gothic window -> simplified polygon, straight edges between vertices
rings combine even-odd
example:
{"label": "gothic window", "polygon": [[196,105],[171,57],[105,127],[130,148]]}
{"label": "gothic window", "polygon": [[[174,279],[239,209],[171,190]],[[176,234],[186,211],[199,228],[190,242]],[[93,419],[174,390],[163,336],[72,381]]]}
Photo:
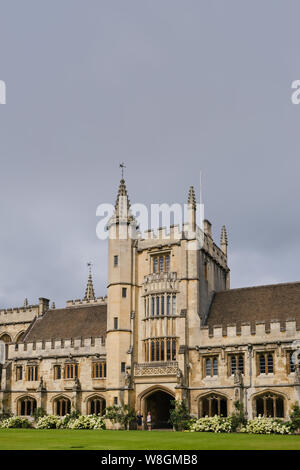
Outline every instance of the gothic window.
{"label": "gothic window", "polygon": [[210,394],[200,399],[199,404],[199,413],[200,417],[212,417],[216,415],[226,417],[227,415],[227,399],[221,395],[215,394]]}
{"label": "gothic window", "polygon": [[176,295],[173,295],[172,298],[172,315],[176,315]]}
{"label": "gothic window", "polygon": [[29,381],[37,381],[38,379],[38,366],[36,365],[28,365],[27,368],[27,375],[26,380]]}
{"label": "gothic window", "polygon": [[105,378],[106,376],[106,362],[102,361],[98,361],[100,362],[94,362],[92,365],[92,378]]}
{"label": "gothic window", "polygon": [[153,317],[155,314],[155,299],[153,295],[151,299],[152,300],[152,304],[151,313]]}
{"label": "gothic window", "polygon": [[121,362],[121,373],[125,373],[126,363],[125,362]]}
{"label": "gothic window", "polygon": [[158,316],[160,313],[160,299],[158,295],[156,298],[156,315]]}
{"label": "gothic window", "polygon": [[170,295],[168,295],[167,298],[167,315],[170,315]]}
{"label": "gothic window", "polygon": [[162,361],[176,361],[176,339],[170,338],[156,338],[158,339],[145,340],[145,362]]}
{"label": "gothic window", "polygon": [[89,399],[87,403],[87,413],[90,414],[94,414],[102,416],[104,414],[106,406],[106,400],[99,396],[94,396]]}
{"label": "gothic window", "polygon": [[114,317],[114,329],[118,329],[118,317]]}
{"label": "gothic window", "polygon": [[17,411],[19,416],[33,416],[37,406],[36,400],[34,398],[30,397],[27,396],[20,399],[17,404]]}
{"label": "gothic window", "polygon": [[167,361],[170,361],[171,359],[171,340],[167,339],[166,345],[167,347]]}
{"label": "gothic window", "polygon": [[211,377],[219,375],[218,374],[218,360],[217,356],[211,356],[209,357],[204,357],[203,365],[204,363],[203,370],[203,375],[207,377]]}
{"label": "gothic window", "polygon": [[22,380],[23,378],[23,366],[17,366],[16,369],[16,381]]}
{"label": "gothic window", "polygon": [[54,402],[54,414],[58,415],[59,416],[65,416],[66,414],[70,414],[71,410],[71,400],[65,397],[58,397]]}
{"label": "gothic window", "polygon": [[256,416],[260,416],[276,418],[284,418],[284,401],[282,397],[273,393],[265,393],[256,397],[254,401],[255,407],[255,412]]}
{"label": "gothic window", "polygon": [[114,267],[117,267],[118,265],[118,255],[114,255]]}
{"label": "gothic window", "polygon": [[122,291],[122,298],[126,298],[127,294],[127,288],[124,288],[123,286]]}
{"label": "gothic window", "polygon": [[161,295],[150,295],[144,302],[145,317],[151,315],[152,317],[157,316],[172,315],[176,315],[176,295],[170,295],[163,294]]}
{"label": "gothic window", "polygon": [[269,374],[274,372],[274,361],[273,356],[274,356],[273,352],[265,352],[263,353],[258,353],[257,356],[257,369],[259,374]]}
{"label": "gothic window", "polygon": [[165,260],[166,258],[166,271],[169,272],[170,268],[170,256],[171,255],[167,254]]}
{"label": "gothic window", "polygon": [[153,260],[153,272],[156,273],[158,272],[158,257],[154,257]]}
{"label": "gothic window", "polygon": [[164,301],[164,295],[162,295],[161,298],[161,315],[164,315],[165,314]]}
{"label": "gothic window", "polygon": [[54,380],[58,380],[62,378],[61,369],[61,365],[54,365],[53,369],[54,373]]}
{"label": "gothic window", "polygon": [[229,355],[229,375],[233,375],[235,371],[235,370],[239,370],[243,375],[244,373],[244,355],[242,354],[231,354],[233,355]]}
{"label": "gothic window", "polygon": [[74,379],[78,377],[78,364],[76,363],[68,363],[66,364],[65,365],[65,373],[64,378],[67,379]]}

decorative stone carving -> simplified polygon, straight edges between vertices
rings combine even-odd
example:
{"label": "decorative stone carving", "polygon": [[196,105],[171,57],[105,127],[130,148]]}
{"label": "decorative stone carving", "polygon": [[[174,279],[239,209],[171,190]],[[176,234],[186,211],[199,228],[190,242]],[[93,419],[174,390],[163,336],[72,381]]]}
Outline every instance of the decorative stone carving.
{"label": "decorative stone carving", "polygon": [[177,378],[177,382],[178,386],[182,387],[183,385],[184,378],[181,369],[178,369],[176,376]]}
{"label": "decorative stone carving", "polygon": [[81,385],[79,380],[77,376],[74,381],[74,385],[72,389],[72,390],[76,392],[81,390]]}
{"label": "decorative stone carving", "polygon": [[234,373],[234,382],[235,386],[242,386],[243,383],[243,379],[242,374],[237,368]]}
{"label": "decorative stone carving", "polygon": [[39,385],[37,389],[38,392],[42,392],[46,390],[45,387],[43,380],[43,376],[41,376],[40,379]]}
{"label": "decorative stone carving", "polygon": [[128,388],[132,387],[131,386],[132,379],[131,375],[127,369],[125,376],[125,386]]}
{"label": "decorative stone carving", "polygon": [[171,362],[167,364],[164,363],[148,364],[137,364],[135,365],[134,374],[136,376],[152,376],[167,375],[171,375],[176,376],[178,371],[178,363],[176,362]]}

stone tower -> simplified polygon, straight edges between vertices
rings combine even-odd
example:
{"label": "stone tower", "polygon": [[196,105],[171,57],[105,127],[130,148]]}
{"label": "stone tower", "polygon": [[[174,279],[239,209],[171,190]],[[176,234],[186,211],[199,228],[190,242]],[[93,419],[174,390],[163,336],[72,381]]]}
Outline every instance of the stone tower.
{"label": "stone tower", "polygon": [[107,228],[109,232],[108,251],[108,299],[107,322],[107,381],[108,398],[107,405],[118,405],[122,403],[128,403],[128,397],[124,394],[125,380],[130,374],[131,366],[131,357],[133,342],[133,329],[136,298],[136,282],[135,278],[136,270],[136,234],[137,224],[130,211],[130,204],[124,179],[122,178],[120,182],[114,213],[109,222]]}

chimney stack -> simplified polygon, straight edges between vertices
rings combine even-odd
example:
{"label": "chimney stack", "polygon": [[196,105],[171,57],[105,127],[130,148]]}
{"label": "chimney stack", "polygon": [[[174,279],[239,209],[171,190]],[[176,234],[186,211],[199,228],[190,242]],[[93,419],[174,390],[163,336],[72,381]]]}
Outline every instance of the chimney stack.
{"label": "chimney stack", "polygon": [[39,315],[43,315],[45,312],[49,310],[49,299],[48,299],[41,297],[39,299]]}

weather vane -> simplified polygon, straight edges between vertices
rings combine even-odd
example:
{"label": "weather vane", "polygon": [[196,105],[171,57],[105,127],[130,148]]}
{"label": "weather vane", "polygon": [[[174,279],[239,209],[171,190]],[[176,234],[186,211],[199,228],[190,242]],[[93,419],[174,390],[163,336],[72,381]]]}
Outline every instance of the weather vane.
{"label": "weather vane", "polygon": [[91,262],[87,262],[87,265],[89,269],[89,273],[91,274],[91,270],[92,264]]}
{"label": "weather vane", "polygon": [[120,166],[121,170],[122,180],[124,176],[124,168],[126,168],[125,164],[124,163],[123,161],[119,166]]}

